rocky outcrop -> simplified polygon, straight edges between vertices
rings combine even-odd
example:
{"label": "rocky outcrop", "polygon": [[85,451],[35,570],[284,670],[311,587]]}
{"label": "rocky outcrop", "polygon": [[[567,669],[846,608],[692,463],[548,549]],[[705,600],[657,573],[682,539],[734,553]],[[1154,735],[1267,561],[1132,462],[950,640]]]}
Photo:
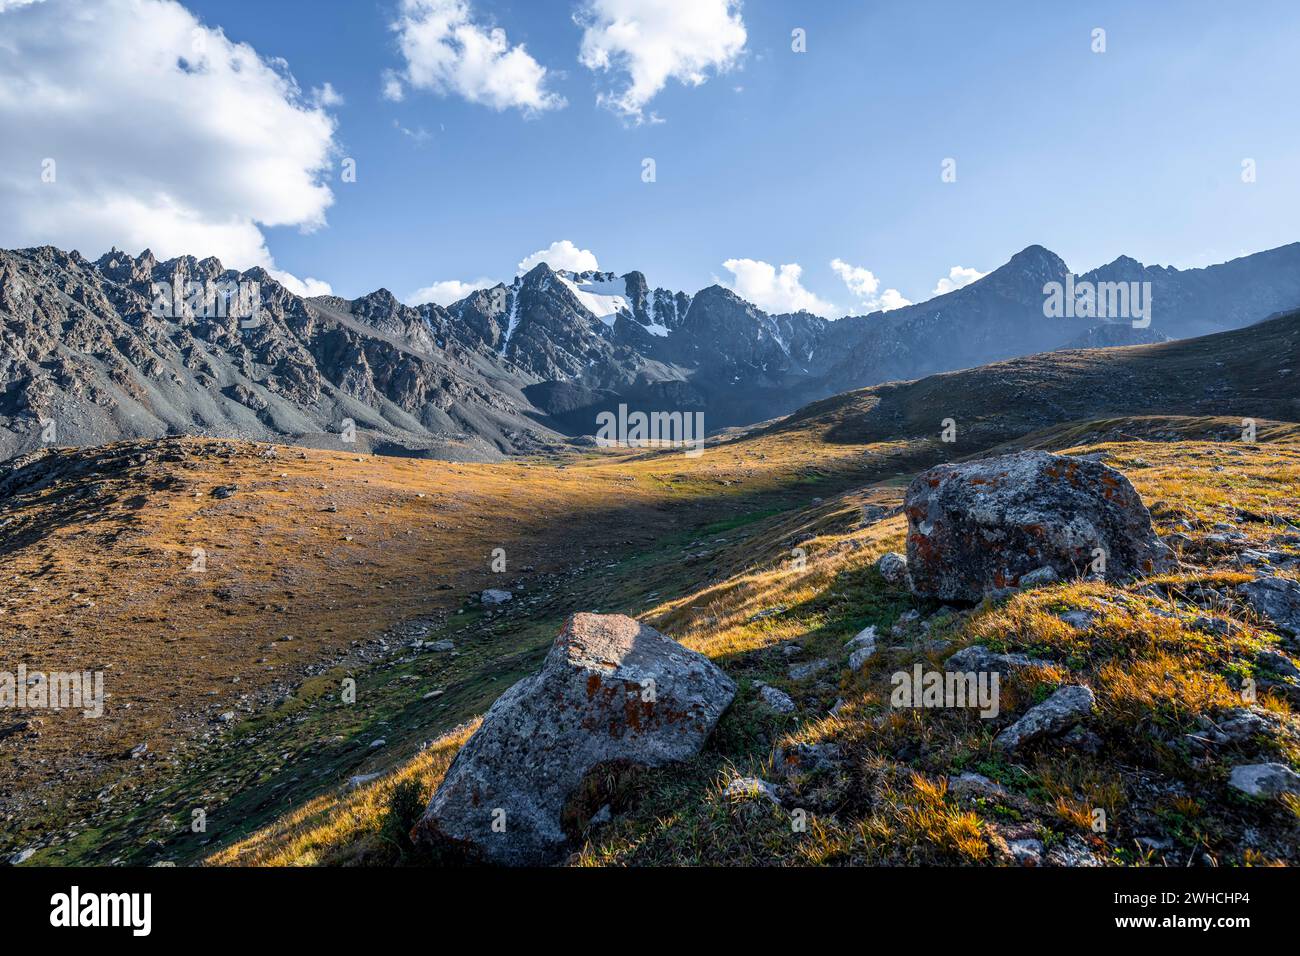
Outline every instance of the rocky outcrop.
{"label": "rocky outcrop", "polygon": [[1097,572],[1112,580],[1155,571],[1167,562],[1167,550],[1154,534],[1149,513],[1125,476],[1098,462],[1038,452],[1025,452],[968,463],[940,465],[915,478],[906,494],[908,573],[914,595],[943,600],[972,601],[1016,585],[1033,571],[1041,581],[1047,566],[1061,579]]}
{"label": "rocky outcrop", "polygon": [[576,614],[567,622],[538,672],[512,686],[491,706],[480,727],[458,754],[412,835],[426,842],[458,853],[471,860],[508,865],[542,865],[561,859],[570,840],[598,807],[582,816],[580,793],[603,767],[654,767],[695,756],[735,694],[735,684],[710,661],[649,627],[622,615]]}

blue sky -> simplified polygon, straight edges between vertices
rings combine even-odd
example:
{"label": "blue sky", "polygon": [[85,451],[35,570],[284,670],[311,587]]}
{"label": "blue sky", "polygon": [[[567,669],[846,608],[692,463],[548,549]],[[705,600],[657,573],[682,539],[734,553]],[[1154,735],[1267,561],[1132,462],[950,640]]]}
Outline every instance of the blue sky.
{"label": "blue sky", "polygon": [[[617,71],[595,72],[578,61],[583,30],[572,17],[585,0],[471,0],[472,24],[499,27],[546,71],[544,89],[568,105],[533,112],[406,85],[400,103],[383,96],[385,70],[401,73],[406,63],[392,28],[398,3],[187,0],[193,15],[266,58],[282,57],[304,91],[328,84],[342,100],[321,107],[334,119],[333,157],[356,159],[357,182],[325,178],[333,197],[320,227],[260,226],[277,268],[318,278],[350,297],[384,285],[404,297],[437,281],[509,278],[522,258],[565,238],[594,252],[604,270],[643,270],[653,284],[694,291],[716,280],[744,283],[723,264],[736,259],[801,266],[798,287],[839,312],[865,311],[830,262],[871,271],[880,287],[923,301],[954,265],[985,273],[1031,242],[1047,245],[1080,272],[1120,255],[1188,268],[1299,240],[1300,134],[1292,100],[1300,84],[1300,3],[1259,1],[1244,9],[1223,3],[839,2],[803,3],[749,0],[730,13],[743,22],[743,48],[696,87],[671,79],[644,106],[640,124],[596,99],[625,85]],[[807,53],[791,51],[792,29],[806,30]],[[1242,160],[1256,161],[1257,181],[1242,183]],[[956,159],[956,182],[940,180],[945,158]],[[1106,52],[1091,51],[1096,27],[1106,29]],[[645,157],[656,162],[656,182],[641,181]]]}

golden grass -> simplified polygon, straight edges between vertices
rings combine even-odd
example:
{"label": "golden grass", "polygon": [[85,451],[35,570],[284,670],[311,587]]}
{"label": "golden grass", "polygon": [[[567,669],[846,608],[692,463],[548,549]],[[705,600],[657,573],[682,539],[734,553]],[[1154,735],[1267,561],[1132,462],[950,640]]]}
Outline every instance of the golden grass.
{"label": "golden grass", "polygon": [[435,740],[417,756],[394,771],[351,792],[323,794],[256,833],[211,855],[204,863],[216,866],[279,866],[362,865],[375,855],[394,788],[408,781],[415,781],[426,802],[436,790],[459,749],[481,723],[476,720]]}
{"label": "golden grass", "polygon": [[[892,844],[902,848],[919,847],[948,858],[948,862],[977,863],[986,861],[991,853],[981,819],[974,812],[957,807],[949,800],[946,780],[930,779],[919,773],[912,773],[907,783],[901,786],[885,785],[880,793],[883,812],[865,822],[865,830],[876,842]],[[920,862],[910,858],[907,862]]]}
{"label": "golden grass", "polygon": [[1097,670],[1095,685],[1099,707],[1121,725],[1134,725],[1146,719],[1170,719],[1180,726],[1187,724],[1190,717],[1241,706],[1243,702],[1241,693],[1231,688],[1222,676],[1188,668],[1186,660],[1160,653],[1147,660],[1105,663]]}

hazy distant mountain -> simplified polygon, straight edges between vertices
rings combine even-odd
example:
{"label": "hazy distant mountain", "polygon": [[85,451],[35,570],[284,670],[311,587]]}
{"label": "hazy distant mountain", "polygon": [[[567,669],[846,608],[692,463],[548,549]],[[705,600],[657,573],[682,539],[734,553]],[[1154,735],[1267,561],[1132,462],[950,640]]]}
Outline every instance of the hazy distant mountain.
{"label": "hazy distant mountain", "polygon": [[[1204,269],[1150,268],[1125,257],[1077,278],[1078,283],[1151,283],[1151,325],[1136,329],[1128,319],[1047,317],[1044,286],[1070,281],[1066,263],[1042,246],[1029,246],[995,271],[962,289],[901,309],[833,321],[810,314],[770,315],[718,285],[694,294],[653,287],[642,273],[566,273],[540,265],[509,283],[478,291],[449,307],[404,305],[385,289],[355,299],[294,297],[261,269],[235,273],[214,259],[134,257],[115,251],[93,262],[49,247],[0,252],[0,459],[42,442],[42,422],[53,422],[57,444],[84,444],[173,433],[200,433],[338,446],[351,421],[360,448],[478,460],[557,447],[569,435],[591,434],[597,413],[624,403],[649,410],[702,410],[709,429],[764,421],[838,392],[1056,349],[1138,344],[1244,326],[1300,304],[1300,242]],[[252,326],[233,313],[210,317],[178,291],[160,316],[154,284],[183,290],[189,282],[257,283],[260,292],[261,320]]]}

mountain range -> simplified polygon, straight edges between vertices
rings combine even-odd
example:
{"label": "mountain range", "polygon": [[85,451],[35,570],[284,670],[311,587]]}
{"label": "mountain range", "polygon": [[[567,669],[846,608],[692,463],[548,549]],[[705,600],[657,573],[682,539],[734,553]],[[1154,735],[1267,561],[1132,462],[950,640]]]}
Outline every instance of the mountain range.
{"label": "mountain range", "polygon": [[[906,308],[830,320],[807,312],[771,315],[718,284],[690,294],[652,286],[641,272],[564,272],[541,264],[507,284],[481,290],[450,306],[404,304],[384,288],[355,299],[295,296],[263,270],[231,271],[214,258],[134,256],[114,250],[94,261],[50,247],[0,251],[0,460],[45,444],[88,445],[120,439],[194,433],[332,447],[354,436],[358,450],[475,461],[557,450],[594,430],[597,413],[623,404],[647,410],[703,411],[710,430],[765,421],[839,392],[1052,350],[1144,344],[1243,327],[1300,305],[1300,242],[1198,270],[1144,265],[1126,256],[1074,279],[1076,283],[1150,283],[1150,325],[1138,328],[1126,319],[1047,318],[1044,288],[1071,279],[1063,259],[1041,246],[1030,246],[984,277],[958,290]],[[257,283],[257,321],[179,294],[188,284]],[[178,292],[158,309],[159,286]]]}

